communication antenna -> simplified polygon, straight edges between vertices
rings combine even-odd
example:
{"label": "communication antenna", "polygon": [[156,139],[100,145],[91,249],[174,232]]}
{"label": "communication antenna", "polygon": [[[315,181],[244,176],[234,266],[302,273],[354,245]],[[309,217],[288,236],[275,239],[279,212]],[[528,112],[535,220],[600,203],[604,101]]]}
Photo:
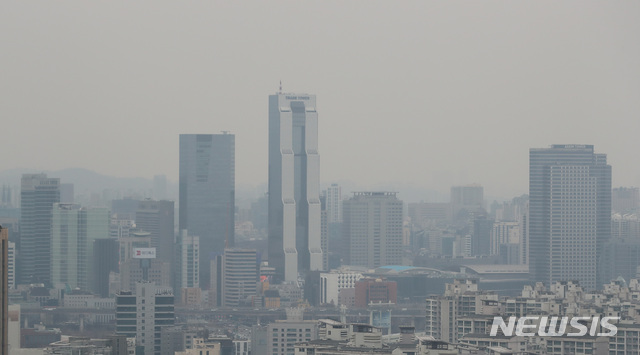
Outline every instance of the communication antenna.
{"label": "communication antenna", "polygon": [[282,80],[280,80],[279,90],[279,94],[282,94]]}

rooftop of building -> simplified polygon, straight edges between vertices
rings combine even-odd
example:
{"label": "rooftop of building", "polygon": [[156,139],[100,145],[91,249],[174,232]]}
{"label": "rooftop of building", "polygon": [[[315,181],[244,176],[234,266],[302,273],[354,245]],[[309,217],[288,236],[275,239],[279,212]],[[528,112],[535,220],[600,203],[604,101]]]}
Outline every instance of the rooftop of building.
{"label": "rooftop of building", "polygon": [[501,265],[491,264],[489,265],[464,265],[464,267],[479,274],[499,274],[512,273],[527,274],[529,273],[529,269],[528,265]]}

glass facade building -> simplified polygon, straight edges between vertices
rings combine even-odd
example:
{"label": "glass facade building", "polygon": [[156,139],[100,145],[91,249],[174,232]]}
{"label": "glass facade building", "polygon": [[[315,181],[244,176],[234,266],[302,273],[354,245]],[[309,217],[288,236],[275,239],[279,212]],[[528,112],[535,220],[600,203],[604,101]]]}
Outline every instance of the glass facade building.
{"label": "glass facade building", "polygon": [[234,246],[235,206],[235,136],[231,134],[180,134],[179,198],[179,229],[188,231],[188,235],[199,236],[200,252],[200,284],[203,289],[208,289],[209,279],[209,263],[214,255],[223,253],[225,248]]}
{"label": "glass facade building", "polygon": [[87,290],[92,290],[92,279],[94,268],[93,258],[95,241],[109,238],[109,225],[110,217],[108,208],[82,208],[78,205],[70,204],[54,204],[52,215],[51,256],[51,282],[54,287]]}
{"label": "glass facade building", "polygon": [[18,283],[39,283],[50,284],[50,264],[51,220],[53,205],[60,202],[60,178],[48,178],[46,174],[23,174],[21,181],[21,205],[20,238],[18,248],[19,252]]}

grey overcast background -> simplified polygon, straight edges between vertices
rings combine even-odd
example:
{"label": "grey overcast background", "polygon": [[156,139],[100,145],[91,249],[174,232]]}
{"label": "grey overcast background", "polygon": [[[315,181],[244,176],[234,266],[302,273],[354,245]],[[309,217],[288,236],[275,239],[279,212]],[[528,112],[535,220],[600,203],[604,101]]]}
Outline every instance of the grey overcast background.
{"label": "grey overcast background", "polygon": [[487,195],[508,197],[528,192],[528,149],[558,143],[594,144],[597,152],[606,153],[613,168],[613,186],[640,186],[640,114],[640,1],[476,1],[286,1],[237,2],[185,1],[3,1],[0,5],[0,64],[1,170],[27,168],[47,170],[80,167],[113,176],[150,178],[155,174],[166,174],[172,182],[178,179],[178,134],[183,133],[216,133],[225,130],[236,134],[236,183],[256,186],[267,181],[267,99],[283,81],[284,91],[317,94],[320,130],[321,182],[345,180],[364,186],[398,182],[446,192],[452,184],[481,183]]}

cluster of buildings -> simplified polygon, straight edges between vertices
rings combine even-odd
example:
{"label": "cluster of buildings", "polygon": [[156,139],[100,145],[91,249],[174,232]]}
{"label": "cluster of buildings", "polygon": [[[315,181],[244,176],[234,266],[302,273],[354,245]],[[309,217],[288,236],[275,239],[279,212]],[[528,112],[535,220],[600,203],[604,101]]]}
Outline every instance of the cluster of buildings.
{"label": "cluster of buildings", "polygon": [[[548,287],[539,282],[532,286],[525,286],[518,297],[501,297],[494,292],[479,290],[477,280],[459,280],[447,285],[447,289],[442,295],[428,297],[426,303],[426,335],[445,341],[465,349],[473,348],[488,350],[493,347],[503,349],[505,354],[633,354],[640,353],[640,344],[638,340],[640,333],[640,284],[638,279],[630,279],[628,283],[621,278],[604,285],[603,289],[596,291],[585,291],[578,282],[566,281],[553,283]],[[597,335],[602,333],[608,334],[599,322],[595,332],[590,329],[587,334],[572,336],[567,334],[577,331],[569,325],[560,336],[532,336],[512,334],[505,335],[500,328],[497,335],[490,335],[496,316],[507,322],[508,317],[532,317],[530,323],[537,330],[540,325],[540,319],[555,317],[567,317],[570,325],[572,318],[576,318],[586,325],[592,325],[591,319],[602,319],[606,317],[614,317],[617,330],[613,335]],[[541,328],[552,332],[562,329],[559,324],[551,325],[547,324]]]}
{"label": "cluster of buildings", "polygon": [[[0,353],[9,348],[9,303],[20,307],[12,326],[22,330],[12,348],[41,346],[49,354],[169,354],[250,355],[298,355],[372,353],[399,355],[477,353],[501,354],[545,351],[550,354],[595,353],[634,347],[627,338],[535,339],[486,335],[494,316],[538,314],[575,316],[605,314],[621,316],[625,334],[634,332],[639,286],[635,280],[640,266],[640,200],[637,188],[611,188],[611,169],[605,154],[595,153],[593,145],[556,145],[529,150],[529,194],[487,207],[483,186],[476,184],[451,187],[449,203],[404,203],[394,191],[359,191],[345,197],[336,183],[321,192],[319,177],[318,116],[315,95],[277,92],[269,97],[268,195],[252,203],[250,217],[236,207],[234,134],[180,134],[179,195],[175,202],[167,198],[167,178],[155,177],[153,198],[115,198],[106,204],[76,203],[72,185],[43,174],[23,174],[18,198],[13,190],[3,186],[0,203],[2,292],[0,296],[2,315]],[[287,320],[253,327],[252,340],[209,334],[206,325],[185,324],[178,312],[186,312],[190,321],[198,318],[189,312],[217,313],[219,309],[263,311],[290,308],[346,309],[368,310],[382,305],[421,304],[426,300],[425,334],[415,333],[415,326],[403,326],[395,339],[391,331],[393,327],[382,311],[371,311],[371,324],[306,319],[292,310]],[[62,329],[43,328],[42,323],[60,323]],[[106,336],[85,337],[89,329]]]}

